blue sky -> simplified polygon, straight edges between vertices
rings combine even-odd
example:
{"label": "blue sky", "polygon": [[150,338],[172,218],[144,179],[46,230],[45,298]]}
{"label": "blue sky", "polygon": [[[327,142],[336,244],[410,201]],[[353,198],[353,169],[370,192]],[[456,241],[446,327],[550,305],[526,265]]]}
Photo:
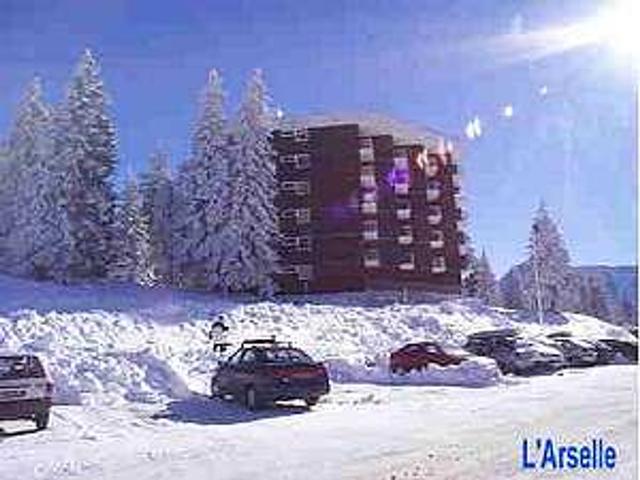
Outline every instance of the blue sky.
{"label": "blue sky", "polygon": [[[291,113],[361,111],[384,113],[442,130],[461,137],[464,184],[471,232],[476,248],[485,248],[499,274],[524,257],[531,217],[540,199],[544,199],[563,230],[575,264],[636,264],[637,131],[634,76],[628,62],[603,45],[586,46],[562,53],[539,57],[537,46],[520,45],[514,35],[577,21],[595,14],[607,1],[554,1],[462,0],[322,1],[102,0],[1,0],[0,5],[0,134],[7,131],[18,97],[33,74],[42,76],[49,101],[57,101],[83,48],[92,48],[100,60],[119,134],[122,165],[140,169],[158,141],[171,151],[176,164],[186,156],[197,95],[211,66],[220,69],[234,106],[247,73],[254,67],[263,67],[275,102]],[[477,115],[484,133],[474,141],[465,141],[464,126]],[[505,105],[512,105],[514,114],[510,119],[501,114]]]}

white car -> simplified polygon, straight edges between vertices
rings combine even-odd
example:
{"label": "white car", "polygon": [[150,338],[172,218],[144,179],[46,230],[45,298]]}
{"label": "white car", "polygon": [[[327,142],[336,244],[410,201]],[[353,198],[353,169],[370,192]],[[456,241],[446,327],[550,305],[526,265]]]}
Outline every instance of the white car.
{"label": "white car", "polygon": [[53,390],[53,384],[37,356],[31,354],[9,353],[0,353],[0,420],[33,420],[38,430],[47,428],[49,421]]}

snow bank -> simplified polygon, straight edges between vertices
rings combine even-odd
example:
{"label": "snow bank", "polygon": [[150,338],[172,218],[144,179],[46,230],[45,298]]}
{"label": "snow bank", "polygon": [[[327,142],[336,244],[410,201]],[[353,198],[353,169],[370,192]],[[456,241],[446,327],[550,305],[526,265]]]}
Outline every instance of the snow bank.
{"label": "snow bank", "polygon": [[440,367],[436,365],[431,365],[426,369],[403,374],[393,374],[389,372],[388,364],[384,362],[371,365],[355,364],[343,359],[336,358],[327,360],[327,364],[330,371],[331,379],[338,382],[369,383],[388,385],[437,385],[475,387],[484,387],[495,384],[501,379],[501,374],[495,362],[491,359],[479,357],[473,357],[456,366]]}
{"label": "snow bank", "polygon": [[184,293],[168,289],[146,289],[120,286],[62,286],[0,277],[0,348],[37,352],[45,359],[55,380],[57,401],[90,403],[129,401],[153,402],[188,395],[190,391],[206,393],[217,359],[212,352],[207,333],[211,318],[223,313],[230,328],[228,340],[237,345],[243,339],[275,335],[280,339],[290,340],[320,360],[327,360],[333,381],[480,386],[495,383],[499,376],[493,362],[481,359],[446,368],[430,367],[427,371],[401,376],[388,376],[386,361],[389,352],[411,341],[434,340],[444,345],[463,346],[468,334],[478,331],[516,326],[534,335],[553,330],[571,330],[581,335],[623,338],[628,334],[622,329],[586,316],[569,314],[544,327],[506,311],[496,311],[472,300],[444,301],[440,299],[418,304],[400,304],[391,296],[355,294],[325,295],[258,301],[246,298]]}

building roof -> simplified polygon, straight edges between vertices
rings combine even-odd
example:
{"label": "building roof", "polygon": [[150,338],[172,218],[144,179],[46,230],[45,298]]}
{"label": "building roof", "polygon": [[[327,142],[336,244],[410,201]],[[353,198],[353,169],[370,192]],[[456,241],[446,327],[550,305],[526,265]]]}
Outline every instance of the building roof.
{"label": "building roof", "polygon": [[286,116],[282,119],[281,124],[283,128],[306,128],[319,127],[340,124],[358,124],[363,135],[371,136],[382,135],[392,135],[397,144],[422,144],[428,147],[437,147],[438,143],[455,140],[452,136],[428,127],[424,127],[410,122],[402,121],[386,115],[373,113],[359,113],[338,113]]}

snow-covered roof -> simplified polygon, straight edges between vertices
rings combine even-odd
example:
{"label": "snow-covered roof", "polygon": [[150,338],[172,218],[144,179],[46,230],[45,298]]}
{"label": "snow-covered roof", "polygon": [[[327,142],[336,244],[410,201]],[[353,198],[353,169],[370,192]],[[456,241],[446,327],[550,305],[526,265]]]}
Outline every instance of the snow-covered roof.
{"label": "snow-covered roof", "polygon": [[438,142],[453,140],[453,136],[444,133],[432,128],[423,126],[410,122],[399,120],[384,114],[355,112],[356,113],[336,113],[284,116],[281,122],[281,128],[300,128],[319,127],[340,124],[358,124],[362,135],[368,136],[383,135],[392,135],[397,144],[423,144],[429,147],[436,146]]}

